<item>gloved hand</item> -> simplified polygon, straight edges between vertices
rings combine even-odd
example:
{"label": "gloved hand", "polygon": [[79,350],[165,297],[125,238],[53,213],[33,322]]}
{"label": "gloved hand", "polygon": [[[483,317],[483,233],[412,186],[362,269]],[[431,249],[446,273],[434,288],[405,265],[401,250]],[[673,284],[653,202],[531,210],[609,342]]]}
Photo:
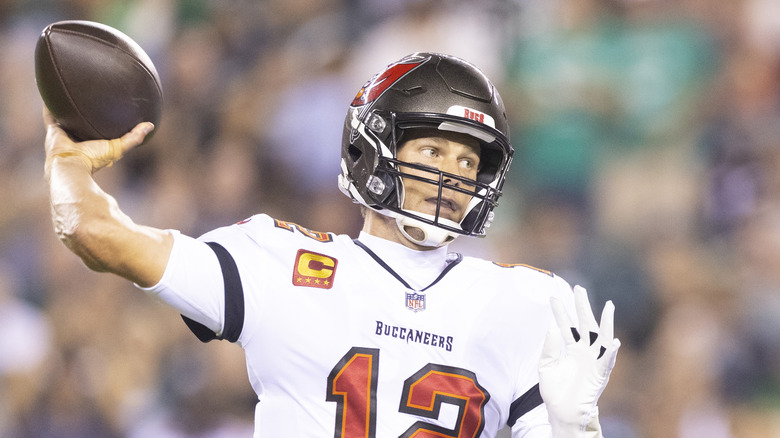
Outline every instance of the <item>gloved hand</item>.
{"label": "gloved hand", "polygon": [[584,288],[578,286],[574,287],[575,306],[579,323],[578,327],[574,326],[560,298],[553,297],[551,301],[552,310],[558,326],[551,328],[546,337],[539,365],[540,391],[547,408],[553,438],[597,438],[602,436],[598,416],[597,402],[608,382],[610,374],[614,366],[620,343],[613,335],[614,306],[611,301],[607,302],[601,316],[601,323],[597,324]]}

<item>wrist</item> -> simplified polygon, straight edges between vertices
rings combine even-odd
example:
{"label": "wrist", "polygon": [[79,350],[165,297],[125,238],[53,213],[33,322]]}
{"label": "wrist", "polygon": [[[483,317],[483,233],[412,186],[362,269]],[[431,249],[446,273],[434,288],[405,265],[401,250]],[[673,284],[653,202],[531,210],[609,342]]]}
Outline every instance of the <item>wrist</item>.
{"label": "wrist", "polygon": [[91,174],[104,167],[110,167],[122,157],[122,139],[114,139],[112,140],[104,140],[85,142],[83,148],[76,148],[72,147],[62,150],[54,150],[49,153],[46,160],[47,169],[54,160],[62,159],[67,160],[77,160],[83,163],[86,168]]}
{"label": "wrist", "polygon": [[594,406],[591,410],[582,414],[577,418],[561,418],[549,413],[552,432],[552,438],[602,438],[602,434],[598,414],[598,407]]}
{"label": "wrist", "polygon": [[56,161],[60,161],[68,163],[74,163],[82,166],[91,174],[94,169],[91,160],[87,154],[79,150],[75,149],[71,150],[53,153],[47,156],[45,166],[47,174],[52,164]]}

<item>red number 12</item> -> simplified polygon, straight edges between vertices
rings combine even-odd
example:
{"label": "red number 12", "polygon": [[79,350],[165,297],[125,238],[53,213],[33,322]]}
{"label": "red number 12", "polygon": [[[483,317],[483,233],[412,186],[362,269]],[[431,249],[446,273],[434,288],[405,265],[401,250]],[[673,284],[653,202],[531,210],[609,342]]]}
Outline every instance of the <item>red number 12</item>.
{"label": "red number 12", "polygon": [[[405,381],[399,411],[428,418],[438,419],[442,402],[459,406],[458,421],[453,429],[448,429],[421,421],[415,422],[400,438],[477,438],[485,426],[484,407],[490,397],[486,390],[480,386],[473,372],[459,368],[434,364],[428,364]],[[353,347],[338,363],[329,374],[326,401],[337,402],[337,408],[334,438],[374,438],[376,434],[376,397],[379,349]]]}

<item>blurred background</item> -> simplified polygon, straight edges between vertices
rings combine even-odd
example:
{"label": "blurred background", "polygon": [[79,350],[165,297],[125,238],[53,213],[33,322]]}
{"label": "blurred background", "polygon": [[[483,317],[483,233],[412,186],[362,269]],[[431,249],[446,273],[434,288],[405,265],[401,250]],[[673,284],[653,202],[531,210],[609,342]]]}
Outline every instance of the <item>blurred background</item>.
{"label": "blurred background", "polygon": [[254,400],[240,348],[224,343],[199,344],[174,312],[122,280],[90,271],[56,239],[50,223],[43,169],[42,104],[34,81],[33,50],[40,31],[51,22],[70,18],[100,21],[126,32],[148,52],[161,74],[165,98],[163,119],[153,140],[97,176],[100,183],[137,222],[196,235],[262,212],[318,230],[356,235],[361,222],[358,210],[336,189],[341,131],[347,105],[364,82],[391,62],[413,51],[441,51],[464,57],[482,68],[501,90],[511,120],[515,159],[493,228],[485,240],[459,239],[452,249],[501,262],[532,264],[589,288],[596,310],[608,299],[615,301],[617,334],[624,343],[612,379],[601,400],[601,420],[607,437],[757,438],[780,437],[780,47],[780,3],[776,0],[73,0],[0,0],[0,438],[95,437],[251,437]]}

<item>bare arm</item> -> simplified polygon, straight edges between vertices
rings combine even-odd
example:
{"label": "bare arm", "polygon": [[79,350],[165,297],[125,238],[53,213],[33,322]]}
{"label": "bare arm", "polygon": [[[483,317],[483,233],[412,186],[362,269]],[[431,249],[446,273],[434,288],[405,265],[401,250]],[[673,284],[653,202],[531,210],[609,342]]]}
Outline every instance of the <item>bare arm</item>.
{"label": "bare arm", "polygon": [[150,123],[141,123],[130,132],[119,139],[90,141],[79,143],[73,142],[57,124],[49,112],[44,107],[44,120],[47,130],[45,145],[46,155],[45,176],[49,187],[52,219],[55,232],[63,243],[81,259],[92,270],[117,274],[142,286],[152,286],[162,278],[173,244],[173,236],[167,231],[136,224],[121,211],[114,198],[103,191],[95,182],[92,176],[100,168],[111,165],[131,149],[140,144],[153,127]]}

